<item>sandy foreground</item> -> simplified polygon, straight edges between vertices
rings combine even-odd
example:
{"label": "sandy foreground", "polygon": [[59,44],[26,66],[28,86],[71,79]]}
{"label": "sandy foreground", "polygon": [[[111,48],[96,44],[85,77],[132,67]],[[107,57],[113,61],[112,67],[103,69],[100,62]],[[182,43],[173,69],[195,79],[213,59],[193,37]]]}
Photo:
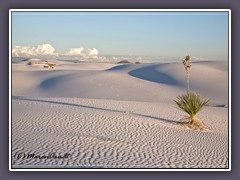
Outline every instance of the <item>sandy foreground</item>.
{"label": "sandy foreground", "polygon": [[192,65],[190,80],[190,89],[211,98],[211,104],[197,115],[209,129],[204,131],[187,129],[177,122],[187,116],[177,108],[173,102],[177,95],[185,93],[185,74],[182,63],[162,64],[125,64],[91,63],[77,63],[49,60],[58,65],[53,69],[43,68],[41,64],[27,65],[27,61],[12,64],[12,168],[19,168],[156,168],[228,168],[228,62],[199,62]]}

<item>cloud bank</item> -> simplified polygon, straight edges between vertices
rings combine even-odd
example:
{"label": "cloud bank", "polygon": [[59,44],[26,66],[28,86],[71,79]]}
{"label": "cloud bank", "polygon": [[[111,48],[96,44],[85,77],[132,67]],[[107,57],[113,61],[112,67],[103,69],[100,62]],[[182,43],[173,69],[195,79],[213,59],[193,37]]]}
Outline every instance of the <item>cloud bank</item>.
{"label": "cloud bank", "polygon": [[43,45],[32,46],[34,47],[28,46],[14,46],[12,50],[12,55],[16,57],[28,57],[45,56],[55,56],[58,54],[53,52],[55,52],[55,48],[50,44],[41,44]]}
{"label": "cloud bank", "polygon": [[[155,63],[164,62],[182,62],[182,57],[177,57],[155,56],[141,56],[119,55],[103,55],[99,54],[99,51],[95,48],[89,48],[87,49],[83,47],[74,48],[70,48],[66,51],[62,53],[58,53],[56,52],[54,47],[50,44],[39,44],[41,45],[33,46],[14,46],[12,49],[12,56],[18,58],[51,58],[55,58],[65,60],[74,60],[89,61],[110,62],[118,62],[123,60],[127,60],[132,63],[137,62],[150,63],[157,62]],[[192,60],[195,61],[201,61],[206,60],[208,59],[197,57],[192,56]]]}
{"label": "cloud bank", "polygon": [[97,58],[99,54],[99,52],[96,48],[92,48],[86,49],[84,47],[76,48],[69,48],[69,50],[67,52],[63,53],[55,53],[55,48],[50,44],[40,44],[42,45],[32,46],[34,47],[28,46],[14,46],[12,49],[12,56],[17,57],[37,57],[56,56],[60,57],[67,56],[85,58]]}
{"label": "cloud bank", "polygon": [[200,60],[201,61],[208,60],[208,59],[200,57],[192,57],[192,60]]}
{"label": "cloud bank", "polygon": [[66,56],[78,56],[86,58],[97,58],[99,53],[97,49],[95,48],[86,49],[82,47],[78,48],[70,48],[68,52],[65,53]]}

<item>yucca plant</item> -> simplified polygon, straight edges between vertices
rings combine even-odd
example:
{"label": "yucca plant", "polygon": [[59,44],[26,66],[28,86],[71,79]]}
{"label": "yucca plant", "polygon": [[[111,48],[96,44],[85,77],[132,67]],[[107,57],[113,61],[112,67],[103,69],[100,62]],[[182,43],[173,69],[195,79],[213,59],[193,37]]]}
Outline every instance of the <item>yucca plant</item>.
{"label": "yucca plant", "polygon": [[196,118],[196,115],[202,110],[204,106],[208,105],[209,99],[206,98],[201,96],[201,95],[195,92],[189,92],[189,93],[182,95],[177,96],[177,99],[175,100],[174,101],[180,109],[187,113],[190,117],[190,119],[189,123],[192,125],[199,125],[200,121]]}
{"label": "yucca plant", "polygon": [[201,129],[205,127],[204,126],[202,122],[196,118],[196,115],[202,110],[204,106],[208,105],[209,101],[210,100],[206,98],[195,92],[190,92],[189,87],[191,85],[189,85],[191,62],[191,58],[188,54],[182,62],[184,65],[186,73],[186,79],[187,93],[182,95],[177,96],[177,99],[175,100],[174,101],[180,109],[187,113],[190,117],[190,122],[189,120],[190,127],[199,128]]}

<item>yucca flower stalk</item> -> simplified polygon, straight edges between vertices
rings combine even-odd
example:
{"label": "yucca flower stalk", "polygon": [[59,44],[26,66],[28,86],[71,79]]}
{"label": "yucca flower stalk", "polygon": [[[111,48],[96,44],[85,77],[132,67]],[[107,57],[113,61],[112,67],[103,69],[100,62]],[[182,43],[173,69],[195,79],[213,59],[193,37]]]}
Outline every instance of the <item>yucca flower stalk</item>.
{"label": "yucca flower stalk", "polygon": [[178,107],[179,108],[185,112],[190,116],[190,121],[188,122],[192,125],[199,125],[199,122],[201,122],[197,120],[196,115],[202,110],[204,106],[208,105],[209,99],[206,98],[201,96],[201,95],[195,92],[191,92],[183,95],[179,95],[176,100],[174,100]]}
{"label": "yucca flower stalk", "polygon": [[191,128],[195,128],[204,129],[205,127],[203,123],[199,120],[196,117],[196,116],[203,108],[203,107],[208,105],[209,101],[210,100],[206,98],[195,92],[190,92],[189,84],[191,63],[191,58],[188,54],[183,61],[183,62],[186,72],[186,79],[187,89],[187,93],[182,95],[177,96],[177,99],[173,101],[177,104],[177,105],[179,109],[180,109],[189,115],[189,123]]}
{"label": "yucca flower stalk", "polygon": [[189,88],[190,84],[189,86],[190,82],[189,84],[190,78],[190,74],[191,62],[191,58],[188,54],[183,61],[182,61],[184,65],[186,72],[186,79],[187,89],[187,93],[189,93],[189,92],[190,86]]}

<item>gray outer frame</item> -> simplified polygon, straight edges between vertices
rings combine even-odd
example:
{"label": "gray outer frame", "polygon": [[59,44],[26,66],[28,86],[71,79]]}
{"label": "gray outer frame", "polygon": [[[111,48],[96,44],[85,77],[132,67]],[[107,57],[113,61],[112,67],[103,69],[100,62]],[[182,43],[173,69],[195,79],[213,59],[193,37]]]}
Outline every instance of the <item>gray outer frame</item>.
{"label": "gray outer frame", "polygon": [[[239,168],[240,164],[238,152],[240,152],[239,143],[237,143],[237,137],[240,137],[238,128],[240,123],[236,116],[240,113],[236,113],[237,103],[236,99],[240,99],[239,96],[240,89],[237,83],[237,77],[240,77],[237,67],[240,67],[240,63],[237,59],[240,55],[237,49],[240,45],[240,39],[239,34],[240,30],[240,26],[239,22],[240,14],[238,7],[240,7],[240,2],[237,0],[221,0],[215,1],[203,0],[194,2],[191,0],[166,0],[159,2],[152,0],[145,1],[143,0],[132,0],[134,1],[123,0],[115,2],[108,0],[89,0],[84,1],[70,0],[61,2],[58,0],[43,0],[39,1],[23,0],[14,1],[6,0],[0,0],[0,25],[1,29],[0,34],[0,59],[1,63],[0,78],[1,83],[0,104],[1,125],[0,136],[1,147],[0,156],[0,174],[2,179],[41,179],[49,177],[59,179],[67,179],[65,178],[77,179],[81,178],[88,179],[121,179],[121,180],[128,177],[132,179],[144,179],[148,178],[153,179],[158,179],[162,177],[164,179],[192,179],[199,180],[205,178],[222,180],[223,179],[238,179],[240,174]],[[232,97],[232,147],[231,151],[232,157],[232,172],[76,172],[66,172],[63,174],[59,172],[47,173],[49,172],[9,172],[8,167],[9,160],[8,159],[8,126],[9,122],[8,115],[8,108],[9,104],[8,99],[9,88],[8,77],[9,62],[8,51],[9,40],[8,17],[8,13],[9,9],[52,9],[50,8],[67,9],[85,9],[103,8],[120,9],[172,9],[231,9],[232,13],[232,38],[231,42],[232,50],[232,71],[231,75],[232,79],[232,88],[231,93]]]}

